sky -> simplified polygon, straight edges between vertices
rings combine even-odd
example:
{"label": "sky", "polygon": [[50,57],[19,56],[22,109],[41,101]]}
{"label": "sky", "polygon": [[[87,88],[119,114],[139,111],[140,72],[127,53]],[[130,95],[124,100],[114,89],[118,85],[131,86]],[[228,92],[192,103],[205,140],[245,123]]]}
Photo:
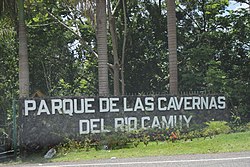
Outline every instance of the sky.
{"label": "sky", "polygon": [[231,10],[236,10],[240,8],[247,8],[250,6],[245,3],[239,3],[235,1],[231,0],[229,2],[229,7],[226,9]]}

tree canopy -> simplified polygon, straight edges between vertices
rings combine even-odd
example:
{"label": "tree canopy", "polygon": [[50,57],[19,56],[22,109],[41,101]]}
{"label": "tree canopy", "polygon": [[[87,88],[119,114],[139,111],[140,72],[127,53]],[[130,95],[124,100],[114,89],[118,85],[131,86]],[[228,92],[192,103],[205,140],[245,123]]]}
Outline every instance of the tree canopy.
{"label": "tree canopy", "polygon": [[[176,4],[178,83],[179,92],[187,92],[194,91],[212,93],[224,93],[230,98],[230,107],[243,118],[249,116],[249,110],[250,90],[249,86],[250,74],[250,14],[249,1],[237,1],[244,4],[249,8],[229,9],[229,0],[210,0],[206,1],[200,0],[178,0]],[[97,31],[95,15],[97,11],[95,1],[81,0],[24,0],[25,23],[27,28],[30,80],[30,96],[38,90],[47,96],[86,96],[98,94],[98,66]],[[164,94],[169,93],[169,61],[167,22],[167,2],[162,0],[143,0],[133,1],[109,0],[107,6],[107,42],[109,89],[110,94],[117,94],[117,89],[124,94]],[[0,103],[3,109],[10,110],[10,102],[6,102],[18,97],[18,29],[17,6],[16,1],[0,0],[0,88],[1,94]],[[108,12],[109,5],[112,13]],[[119,85],[115,87],[117,81]]]}

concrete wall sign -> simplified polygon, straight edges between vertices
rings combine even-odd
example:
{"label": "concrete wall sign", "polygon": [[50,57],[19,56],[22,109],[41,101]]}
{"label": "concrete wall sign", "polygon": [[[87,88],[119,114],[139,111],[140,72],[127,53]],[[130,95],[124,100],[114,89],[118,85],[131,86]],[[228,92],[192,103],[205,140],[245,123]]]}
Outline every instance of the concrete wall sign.
{"label": "concrete wall sign", "polygon": [[22,143],[27,146],[34,144],[41,145],[47,145],[57,143],[66,137],[76,138],[82,135],[109,132],[111,131],[124,130],[130,131],[139,129],[156,128],[170,128],[179,127],[188,128],[194,125],[201,124],[207,121],[216,120],[224,120],[228,115],[226,108],[226,97],[222,95],[212,95],[202,96],[198,95],[182,96],[159,95],[155,96],[146,95],[148,96],[138,96],[82,97],[72,97],[23,99],[20,101],[21,105],[21,117],[20,122],[22,126],[21,133],[22,139]]}

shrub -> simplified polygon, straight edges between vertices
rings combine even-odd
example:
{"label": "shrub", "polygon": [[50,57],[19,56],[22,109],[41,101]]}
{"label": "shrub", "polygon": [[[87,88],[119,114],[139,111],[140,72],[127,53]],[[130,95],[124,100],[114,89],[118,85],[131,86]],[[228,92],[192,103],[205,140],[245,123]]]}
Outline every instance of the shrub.
{"label": "shrub", "polygon": [[93,141],[91,145],[99,149],[104,147],[104,149],[117,149],[127,147],[130,143],[134,142],[131,140],[133,139],[129,137],[129,133],[120,131],[116,132],[113,132],[100,134],[98,137],[94,138],[92,138],[92,142]]}
{"label": "shrub", "polygon": [[73,150],[78,150],[78,151],[85,146],[82,145],[82,142],[74,140],[67,138],[66,137],[66,141],[60,144],[55,147],[58,153],[64,155],[65,155]]}
{"label": "shrub", "polygon": [[246,130],[248,130],[249,132],[250,128],[250,123],[249,121],[246,125]]}
{"label": "shrub", "polygon": [[231,129],[227,124],[227,122],[223,121],[212,121],[204,123],[208,126],[204,128],[203,133],[203,135],[206,139],[206,137],[210,137],[210,138],[215,135],[222,134],[226,134],[230,132],[231,130]]}
{"label": "shrub", "polygon": [[145,134],[143,138],[143,142],[145,146],[147,146],[150,140],[150,136]]}
{"label": "shrub", "polygon": [[196,138],[200,138],[201,136],[201,135],[200,131],[196,130],[191,130],[191,131],[184,133],[182,136],[185,141],[189,140],[193,141],[192,140]]}

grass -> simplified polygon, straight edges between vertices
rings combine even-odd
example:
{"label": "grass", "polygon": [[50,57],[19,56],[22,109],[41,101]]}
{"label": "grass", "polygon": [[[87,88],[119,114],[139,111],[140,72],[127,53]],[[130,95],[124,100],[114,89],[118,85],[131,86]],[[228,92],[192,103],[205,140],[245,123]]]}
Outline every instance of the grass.
{"label": "grass", "polygon": [[74,161],[84,160],[105,159],[110,159],[111,157],[122,158],[136,157],[155,156],[173,155],[184,154],[201,154],[210,153],[231,152],[250,151],[250,131],[246,132],[227,134],[222,134],[215,137],[211,139],[208,138],[204,140],[204,138],[195,139],[192,141],[183,141],[183,140],[172,143],[172,142],[158,142],[158,146],[156,142],[150,142],[147,147],[141,142],[136,149],[134,147],[115,150],[105,151],[107,150],[102,150],[96,151],[93,149],[87,152],[83,150],[78,150],[70,152],[66,155],[61,155],[59,154],[53,158],[48,161],[44,160],[42,155],[32,155],[22,162],[51,162]]}

